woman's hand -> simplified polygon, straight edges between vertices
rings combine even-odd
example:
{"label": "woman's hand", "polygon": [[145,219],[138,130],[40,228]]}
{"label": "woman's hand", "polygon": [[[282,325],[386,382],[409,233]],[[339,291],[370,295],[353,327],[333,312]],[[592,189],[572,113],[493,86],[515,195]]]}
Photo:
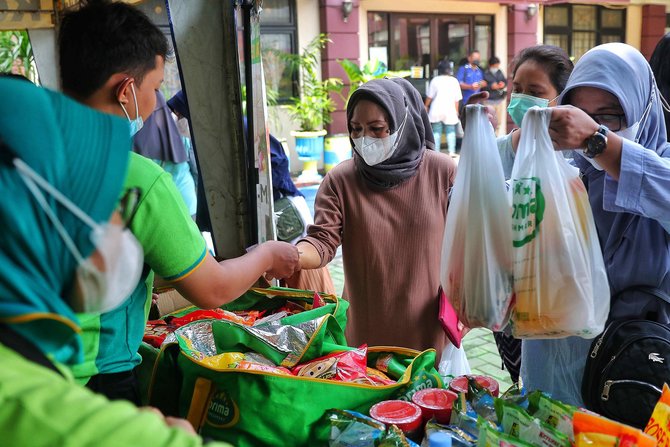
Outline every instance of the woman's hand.
{"label": "woman's hand", "polygon": [[549,127],[549,134],[556,150],[571,150],[579,148],[585,149],[586,140],[594,134],[600,127],[590,116],[580,109],[570,105],[565,105],[552,108],[551,119]]}
{"label": "woman's hand", "polygon": [[[480,104],[484,105],[486,100],[488,100],[489,96],[489,91],[483,91],[474,94],[469,97],[466,105],[476,104]],[[495,130],[498,126],[498,121],[495,109],[491,106],[486,106],[487,114],[489,121]],[[462,112],[460,118],[461,124],[465,130],[466,124],[465,111],[465,107],[463,107]]]}

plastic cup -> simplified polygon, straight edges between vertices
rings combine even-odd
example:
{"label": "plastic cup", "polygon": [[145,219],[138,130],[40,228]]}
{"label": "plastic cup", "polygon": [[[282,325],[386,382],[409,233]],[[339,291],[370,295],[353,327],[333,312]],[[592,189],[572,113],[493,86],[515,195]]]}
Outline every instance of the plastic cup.
{"label": "plastic cup", "polygon": [[370,410],[370,416],[374,419],[387,425],[395,425],[411,438],[414,438],[421,430],[423,421],[421,408],[413,403],[399,400],[387,400],[375,404]]}
{"label": "plastic cup", "polygon": [[412,402],[421,408],[424,423],[433,418],[440,424],[449,424],[450,420],[453,403],[459,396],[452,391],[445,389],[437,388],[421,390],[415,393],[412,398]]}
{"label": "plastic cup", "polygon": [[449,388],[456,393],[467,393],[468,389],[468,377],[473,377],[478,384],[482,387],[490,391],[491,394],[495,397],[499,397],[499,385],[496,380],[486,376],[475,375],[473,376],[460,376],[453,379],[449,384]]}

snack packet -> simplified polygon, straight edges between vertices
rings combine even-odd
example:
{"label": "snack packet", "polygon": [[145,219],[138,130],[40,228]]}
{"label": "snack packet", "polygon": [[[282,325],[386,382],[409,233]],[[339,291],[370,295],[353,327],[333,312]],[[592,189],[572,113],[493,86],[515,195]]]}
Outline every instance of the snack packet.
{"label": "snack packet", "polygon": [[332,380],[345,382],[364,381],[368,380],[366,375],[367,345],[363,345],[356,350],[335,353],[318,358],[304,364],[300,364],[293,368],[291,372],[297,376]]}
{"label": "snack packet", "polygon": [[443,425],[431,420],[426,423],[425,430],[425,435],[421,447],[429,447],[428,440],[431,434],[439,432],[446,433],[450,435],[452,439],[452,447],[474,447],[477,443],[477,437],[472,436],[458,427],[453,425]]}
{"label": "snack packet", "polygon": [[480,420],[480,426],[477,447],[531,447],[533,445],[501,432],[496,429],[483,420]]}
{"label": "snack packet", "polygon": [[593,413],[589,413],[581,411],[576,411],[573,416],[573,423],[575,439],[575,447],[656,447],[657,439],[633,427],[614,421],[608,419]]}
{"label": "snack packet", "polygon": [[156,348],[160,348],[166,337],[176,329],[174,326],[168,324],[163,320],[150,320],[146,322],[143,340],[145,342]]}
{"label": "snack packet", "polygon": [[670,446],[670,387],[666,384],[664,384],[662,394],[652,413],[651,417],[644,431],[646,433],[656,438],[658,442],[658,447],[666,447]]}
{"label": "snack packet", "polygon": [[574,434],[572,418],[577,408],[553,399],[542,392],[538,390],[531,393],[528,398],[528,413],[555,428],[562,433],[566,435],[574,443]]}
{"label": "snack packet", "polygon": [[220,369],[235,368],[237,364],[241,361],[245,359],[245,354],[238,352],[226,352],[214,356],[203,358],[200,363],[215,369]]}
{"label": "snack packet", "polygon": [[270,366],[263,364],[243,360],[236,364],[236,369],[248,370],[257,371],[276,374],[283,375],[287,375],[292,376],[291,371],[284,367]]}
{"label": "snack packet", "polygon": [[505,433],[535,446],[552,447],[571,447],[571,442],[567,435],[562,433],[551,426],[531,416],[523,409],[510,403],[506,402],[501,399],[496,399],[496,408],[503,431]]}
{"label": "snack packet", "polygon": [[329,441],[329,447],[363,447],[374,446],[397,447],[418,447],[415,443],[405,437],[401,430],[394,426],[387,428],[384,424],[358,412],[332,409],[325,414],[331,422],[331,433]]}

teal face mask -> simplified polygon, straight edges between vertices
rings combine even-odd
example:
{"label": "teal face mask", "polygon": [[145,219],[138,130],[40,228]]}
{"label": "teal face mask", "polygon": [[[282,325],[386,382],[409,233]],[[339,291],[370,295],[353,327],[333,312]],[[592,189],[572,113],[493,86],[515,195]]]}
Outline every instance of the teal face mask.
{"label": "teal face mask", "polygon": [[514,123],[520,127],[524,116],[529,109],[534,106],[538,106],[544,108],[548,107],[550,102],[549,100],[519,93],[512,93],[509,105],[508,104],[507,110]]}

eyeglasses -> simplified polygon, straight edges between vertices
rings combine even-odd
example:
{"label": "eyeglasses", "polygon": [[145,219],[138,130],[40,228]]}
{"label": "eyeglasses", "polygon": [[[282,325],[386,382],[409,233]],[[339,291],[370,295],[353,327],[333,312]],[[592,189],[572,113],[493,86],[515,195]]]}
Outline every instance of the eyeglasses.
{"label": "eyeglasses", "polygon": [[609,130],[615,132],[620,130],[623,126],[623,118],[625,118],[625,114],[587,114],[597,123],[606,126]]}
{"label": "eyeglasses", "polygon": [[141,194],[141,188],[129,188],[124,194],[119,201],[116,212],[118,211],[124,223],[124,227],[128,228],[131,224],[139,205]]}

